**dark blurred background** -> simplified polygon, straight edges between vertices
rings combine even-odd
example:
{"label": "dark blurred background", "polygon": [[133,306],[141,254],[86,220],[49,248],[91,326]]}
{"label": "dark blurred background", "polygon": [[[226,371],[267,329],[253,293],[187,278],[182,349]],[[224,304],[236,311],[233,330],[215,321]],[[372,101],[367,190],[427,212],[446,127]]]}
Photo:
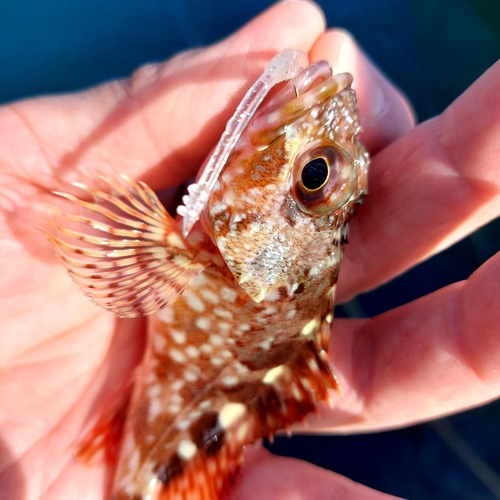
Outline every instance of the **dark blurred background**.
{"label": "dark blurred background", "polygon": [[[0,0],[0,103],[40,94],[71,91],[113,78],[126,76],[144,62],[158,61],[188,47],[207,44],[226,36],[269,5],[270,1],[235,2],[227,0],[91,0],[71,2],[64,0]],[[326,13],[329,26],[341,26],[351,31],[364,49],[387,75],[409,96],[421,121],[440,112],[500,56],[500,0],[324,0],[319,2]],[[500,499],[500,403],[496,402],[484,407],[434,422],[401,430],[369,435],[278,438],[270,448],[276,453],[299,457],[333,470],[377,489],[411,499],[489,500]],[[456,245],[375,291],[358,297],[356,301],[338,309],[337,315],[375,315],[468,276],[500,248],[500,223],[498,219]]]}

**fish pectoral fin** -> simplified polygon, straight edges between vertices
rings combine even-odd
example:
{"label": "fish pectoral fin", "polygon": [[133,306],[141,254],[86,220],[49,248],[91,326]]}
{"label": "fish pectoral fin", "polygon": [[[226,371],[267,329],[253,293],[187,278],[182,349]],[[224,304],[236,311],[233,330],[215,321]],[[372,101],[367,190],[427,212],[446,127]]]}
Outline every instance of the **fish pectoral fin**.
{"label": "fish pectoral fin", "polygon": [[102,452],[104,463],[114,466],[116,464],[126,416],[129,406],[132,392],[134,377],[130,375],[117,389],[96,416],[94,420],[83,430],[75,446],[75,457],[87,464],[92,463]]}
{"label": "fish pectoral fin", "polygon": [[83,213],[79,215],[68,214],[54,207],[55,213],[62,217],[63,224],[54,219],[50,220],[58,234],[44,233],[54,246],[72,278],[93,301],[119,317],[135,317],[150,314],[174,302],[189,284],[208,265],[196,261],[192,251],[182,236],[176,222],[167,212],[155,194],[146,184],[121,175],[121,182],[101,178],[113,189],[111,194],[76,183],[75,185],[94,197],[94,202],[87,202],[67,193],[54,193],[75,203]]}
{"label": "fish pectoral fin", "polygon": [[218,500],[226,497],[231,490],[242,460],[242,448],[237,449],[229,444],[223,444],[212,457],[204,451],[199,451],[183,465],[183,459],[179,457],[179,452],[189,453],[189,447],[192,442],[180,442],[179,451],[175,458],[178,462],[174,465],[162,466],[157,470],[157,485],[159,493],[157,498],[163,500],[177,499],[182,500],[202,499],[207,500]]}
{"label": "fish pectoral fin", "polygon": [[[152,420],[150,429],[161,428],[163,432],[154,441],[137,444],[140,434],[136,434],[133,442],[144,451],[147,447],[145,466],[140,469],[142,474],[154,474],[141,478],[138,482],[146,487],[136,492],[139,498],[190,500],[196,498],[207,500],[217,500],[225,495],[232,485],[241,463],[243,447],[262,438],[272,438],[276,431],[289,428],[292,424],[305,418],[308,413],[314,411],[318,402],[328,399],[328,390],[338,388],[335,379],[331,371],[325,351],[319,351],[313,341],[305,340],[297,344],[297,352],[280,365],[250,371],[244,376],[235,372],[230,373],[231,365],[227,365],[223,375],[217,376],[191,400],[185,402],[184,407],[176,416],[165,419],[165,415],[155,415],[159,422],[165,422],[160,426]],[[146,405],[141,405],[142,413],[136,413],[135,428],[147,435],[149,429],[143,415]],[[126,464],[121,476],[125,479],[131,476]],[[134,485],[119,482],[119,486],[133,490]],[[115,499],[125,498],[118,488]],[[148,489],[153,485],[154,494]],[[129,459],[123,462],[128,465]]]}

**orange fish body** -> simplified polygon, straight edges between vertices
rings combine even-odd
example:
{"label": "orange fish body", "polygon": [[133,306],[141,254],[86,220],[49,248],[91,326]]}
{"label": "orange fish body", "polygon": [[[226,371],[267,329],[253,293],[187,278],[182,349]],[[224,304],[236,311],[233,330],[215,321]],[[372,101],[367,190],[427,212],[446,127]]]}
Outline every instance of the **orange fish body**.
{"label": "orange fish body", "polygon": [[332,318],[335,285],[352,207],[366,191],[368,157],[357,137],[360,129],[355,97],[349,74],[332,77],[328,65],[322,61],[309,67],[262,105],[237,142],[209,196],[201,220],[186,239],[147,186],[124,177],[120,183],[108,181],[115,192],[111,195],[85,187],[95,197],[96,203],[87,203],[65,195],[96,216],[67,216],[74,222],[97,232],[70,230],[57,223],[60,236],[50,236],[73,278],[93,300],[121,317],[154,313],[150,318],[147,351],[136,375],[133,394],[127,414],[113,494],[113,500],[218,499],[226,493],[241,461],[243,447],[301,420],[337,386],[325,355]]}

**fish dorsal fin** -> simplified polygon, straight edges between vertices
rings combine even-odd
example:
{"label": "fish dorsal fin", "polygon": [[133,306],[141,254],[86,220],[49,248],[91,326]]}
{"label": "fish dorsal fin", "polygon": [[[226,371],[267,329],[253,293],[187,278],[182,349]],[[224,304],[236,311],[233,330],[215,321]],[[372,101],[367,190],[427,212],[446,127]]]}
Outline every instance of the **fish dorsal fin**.
{"label": "fish dorsal fin", "polygon": [[75,186],[85,191],[95,199],[92,203],[65,193],[54,193],[75,203],[84,215],[72,215],[55,208],[55,213],[62,216],[63,222],[58,222],[55,217],[50,221],[57,231],[57,235],[44,231],[49,240],[53,243],[71,277],[93,301],[119,317],[135,317],[150,314],[174,302],[189,284],[208,265],[196,261],[192,250],[182,236],[176,222],[166,211],[153,191],[143,182],[136,182],[125,176],[121,176],[121,183],[102,178],[112,189],[112,195],[76,182]]}

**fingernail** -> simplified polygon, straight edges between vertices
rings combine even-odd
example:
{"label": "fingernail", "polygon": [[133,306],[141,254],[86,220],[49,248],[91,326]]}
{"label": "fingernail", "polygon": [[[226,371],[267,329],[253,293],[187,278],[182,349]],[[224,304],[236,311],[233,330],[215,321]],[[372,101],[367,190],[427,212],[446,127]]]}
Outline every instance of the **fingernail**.
{"label": "fingernail", "polygon": [[362,87],[369,88],[370,99],[368,105],[363,111],[366,119],[375,119],[385,113],[387,103],[385,95],[381,85],[381,79],[376,69],[350,35],[345,31],[337,28],[333,33],[335,49],[332,54],[332,68],[335,73],[348,72],[354,75],[353,89]]}
{"label": "fingernail", "polygon": [[354,42],[349,33],[344,30],[335,28],[330,32],[328,42],[331,47],[330,52],[330,63],[334,74],[346,72],[353,73],[354,71],[354,62],[357,56]]}

